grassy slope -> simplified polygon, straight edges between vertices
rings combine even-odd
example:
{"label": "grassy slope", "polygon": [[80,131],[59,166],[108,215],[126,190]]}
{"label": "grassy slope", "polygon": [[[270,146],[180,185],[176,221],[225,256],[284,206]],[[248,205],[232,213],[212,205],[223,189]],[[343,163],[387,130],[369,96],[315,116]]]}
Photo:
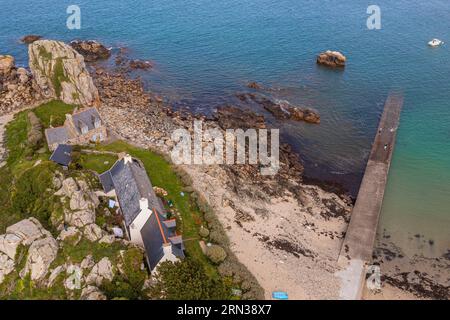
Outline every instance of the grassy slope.
{"label": "grassy slope", "polygon": [[98,173],[102,173],[106,171],[116,162],[118,156],[114,156],[109,154],[90,154],[82,153],[80,157],[80,163],[84,169],[92,170]]}
{"label": "grassy slope", "polygon": [[[46,147],[39,153],[35,153],[27,146],[27,135],[29,124],[27,117],[28,111],[24,111],[17,114],[14,120],[7,125],[6,132],[6,145],[8,152],[7,165],[0,169],[0,183],[1,187],[0,198],[0,234],[3,233],[6,227],[26,217],[24,212],[19,212],[13,208],[12,195],[16,192],[13,188],[13,183],[25,178],[25,174],[35,165],[38,160],[42,161],[41,168],[53,166],[48,160],[50,153]],[[54,101],[44,104],[33,110],[46,128],[50,123],[51,118],[54,125],[59,125],[63,123],[65,118],[65,114],[73,110],[75,106],[67,105],[58,101]]]}

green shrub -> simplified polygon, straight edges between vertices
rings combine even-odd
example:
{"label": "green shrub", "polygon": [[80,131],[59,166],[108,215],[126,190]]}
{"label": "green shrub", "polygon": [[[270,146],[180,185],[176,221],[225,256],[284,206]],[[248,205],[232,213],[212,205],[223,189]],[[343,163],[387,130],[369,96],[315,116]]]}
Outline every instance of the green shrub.
{"label": "green shrub", "polygon": [[187,258],[182,261],[174,263],[167,261],[162,263],[157,269],[158,273],[155,284],[151,287],[150,291],[151,297],[157,299],[180,300],[206,300],[210,299],[221,300],[228,299],[230,295],[230,288],[223,283],[221,279],[215,279],[208,277],[200,263]]}
{"label": "green shrub", "polygon": [[206,253],[207,257],[214,263],[216,264],[220,264],[222,262],[226,259],[227,255],[224,249],[221,247],[217,245],[213,245],[208,247],[207,246]]}
{"label": "green shrub", "polygon": [[210,232],[208,229],[203,226],[202,225],[199,231],[199,235],[203,238],[207,238],[209,236]]}
{"label": "green shrub", "polygon": [[45,162],[40,165],[31,168],[25,171],[18,177],[13,189],[12,202],[12,206],[14,210],[22,215],[22,218],[27,218],[30,216],[34,216],[45,226],[50,226],[49,220],[56,204],[59,203],[58,197],[54,196],[53,184],[52,182],[55,165],[49,162]]}

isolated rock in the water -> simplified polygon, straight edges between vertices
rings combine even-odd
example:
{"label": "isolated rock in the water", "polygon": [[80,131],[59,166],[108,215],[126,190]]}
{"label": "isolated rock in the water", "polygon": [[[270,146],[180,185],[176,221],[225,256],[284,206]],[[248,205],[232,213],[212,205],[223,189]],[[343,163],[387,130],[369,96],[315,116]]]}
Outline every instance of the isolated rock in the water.
{"label": "isolated rock in the water", "polygon": [[317,63],[331,67],[344,67],[346,62],[346,57],[341,53],[337,51],[331,51],[327,51],[319,54],[317,58]]}
{"label": "isolated rock in the water", "polygon": [[86,67],[83,56],[78,53],[68,45],[62,42],[50,40],[37,40],[29,46],[29,63],[34,79],[42,94],[46,98],[57,98],[68,104],[91,105],[99,105],[99,94]]}
{"label": "isolated rock in the water", "polygon": [[146,70],[152,68],[153,64],[149,61],[135,60],[131,60],[129,63],[130,68],[133,69],[139,69]]}
{"label": "isolated rock in the water", "polygon": [[30,44],[36,41],[41,39],[43,37],[39,35],[27,35],[21,38],[21,42],[25,43],[26,44]]}
{"label": "isolated rock in the water", "polygon": [[108,59],[111,55],[110,51],[105,46],[100,43],[96,41],[90,40],[86,41],[80,40],[74,40],[69,43],[75,50],[83,56],[86,62],[93,62],[99,60]]}
{"label": "isolated rock in the water", "polygon": [[262,86],[256,82],[249,82],[247,85],[248,88],[259,90],[262,89]]}
{"label": "isolated rock in the water", "polygon": [[15,66],[15,62],[14,57],[13,57],[9,55],[0,55],[0,76],[4,76],[9,74],[14,67]]}

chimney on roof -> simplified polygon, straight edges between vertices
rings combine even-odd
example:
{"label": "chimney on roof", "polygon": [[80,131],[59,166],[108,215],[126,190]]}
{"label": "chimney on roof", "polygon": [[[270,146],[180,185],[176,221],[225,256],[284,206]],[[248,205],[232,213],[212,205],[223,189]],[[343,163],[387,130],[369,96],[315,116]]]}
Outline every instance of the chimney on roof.
{"label": "chimney on roof", "polygon": [[172,245],[169,241],[168,243],[163,244],[163,248],[164,256],[169,255],[173,255],[172,249]]}
{"label": "chimney on roof", "polygon": [[124,160],[124,164],[131,163],[132,163],[132,157],[128,154],[126,154],[123,158]]}
{"label": "chimney on roof", "polygon": [[99,128],[101,125],[101,119],[99,117],[93,116],[92,115],[92,120],[94,124],[95,129],[96,128]]}
{"label": "chimney on roof", "polygon": [[139,202],[140,204],[140,209],[143,210],[147,210],[149,209],[149,205],[148,200],[147,198],[141,198]]}

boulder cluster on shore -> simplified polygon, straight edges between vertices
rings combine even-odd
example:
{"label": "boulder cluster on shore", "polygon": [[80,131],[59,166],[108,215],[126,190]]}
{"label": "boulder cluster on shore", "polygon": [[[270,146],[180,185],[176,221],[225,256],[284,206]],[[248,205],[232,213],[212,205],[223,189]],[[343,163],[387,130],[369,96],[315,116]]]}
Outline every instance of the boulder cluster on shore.
{"label": "boulder cluster on shore", "polygon": [[28,70],[22,67],[16,67],[14,57],[7,55],[0,55],[0,115],[2,115],[10,113],[24,105],[28,105],[37,99],[40,99],[40,95],[33,85],[31,74]]}

